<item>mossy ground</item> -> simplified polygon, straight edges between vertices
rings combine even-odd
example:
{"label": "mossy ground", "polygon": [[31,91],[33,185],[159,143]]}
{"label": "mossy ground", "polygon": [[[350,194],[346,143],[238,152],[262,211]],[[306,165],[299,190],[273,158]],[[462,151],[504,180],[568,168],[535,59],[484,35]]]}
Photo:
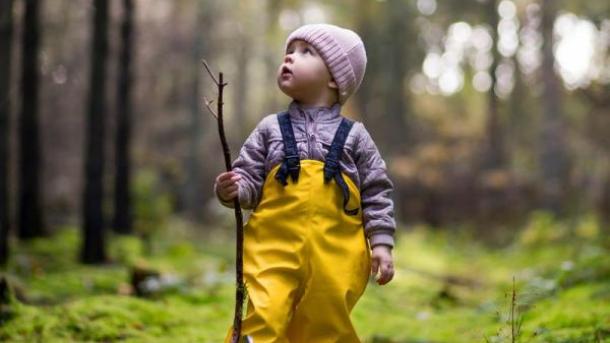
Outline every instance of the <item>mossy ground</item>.
{"label": "mossy ground", "polygon": [[[510,342],[514,334],[517,342],[610,342],[610,251],[608,238],[603,236],[596,221],[589,217],[568,223],[560,222],[545,214],[538,213],[520,230],[513,243],[498,247],[490,247],[461,230],[438,231],[416,226],[399,234],[394,254],[396,261],[396,277],[390,284],[381,287],[372,281],[352,314],[354,325],[364,342]],[[84,266],[76,263],[80,236],[75,228],[66,228],[50,238],[17,244],[4,275],[26,295],[26,304],[15,300],[0,312],[0,341],[21,342],[221,342],[232,320],[234,290],[232,228],[194,232],[193,228],[177,220],[172,220],[166,231],[153,239],[153,255],[144,256],[141,242],[135,237],[109,236],[109,254],[114,262],[104,266]],[[127,295],[130,265],[144,265],[173,277],[174,282],[157,296],[145,299]],[[511,333],[510,319],[513,277],[516,291],[515,312],[515,334]]]}

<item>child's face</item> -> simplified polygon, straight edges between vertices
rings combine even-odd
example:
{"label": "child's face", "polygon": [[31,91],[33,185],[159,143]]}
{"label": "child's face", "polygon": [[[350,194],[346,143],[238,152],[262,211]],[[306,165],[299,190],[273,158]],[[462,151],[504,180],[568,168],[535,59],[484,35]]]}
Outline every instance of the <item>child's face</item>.
{"label": "child's face", "polygon": [[278,86],[285,94],[296,100],[306,102],[318,99],[322,96],[327,96],[326,92],[336,93],[336,85],[324,61],[312,45],[302,40],[295,40],[290,43],[287,49],[283,62],[278,68],[277,77]]}

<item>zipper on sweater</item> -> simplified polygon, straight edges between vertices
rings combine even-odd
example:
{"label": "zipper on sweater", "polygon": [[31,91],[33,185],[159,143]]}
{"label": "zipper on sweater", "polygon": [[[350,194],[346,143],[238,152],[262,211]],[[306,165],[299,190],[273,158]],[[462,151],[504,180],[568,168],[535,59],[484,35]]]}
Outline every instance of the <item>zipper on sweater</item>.
{"label": "zipper on sweater", "polygon": [[305,118],[305,137],[307,141],[307,159],[311,159],[313,155],[313,150],[312,145],[313,135],[311,132],[312,120],[310,120],[309,115],[306,111],[301,111]]}

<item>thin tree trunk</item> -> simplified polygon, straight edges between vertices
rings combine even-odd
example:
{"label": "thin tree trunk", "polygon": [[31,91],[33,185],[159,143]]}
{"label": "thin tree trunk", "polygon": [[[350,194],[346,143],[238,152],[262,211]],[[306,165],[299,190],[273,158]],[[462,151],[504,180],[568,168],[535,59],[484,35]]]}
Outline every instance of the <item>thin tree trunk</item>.
{"label": "thin tree trunk", "polygon": [[529,105],[530,96],[528,86],[523,79],[516,53],[512,58],[515,67],[514,76],[514,87],[510,95],[509,104],[509,111],[510,115],[507,122],[506,147],[507,145],[507,160],[510,161],[510,156],[512,152],[523,147],[527,147],[531,136],[531,130],[532,112]]}
{"label": "thin tree trunk", "polygon": [[[373,135],[384,133],[387,137],[377,142],[379,148],[390,155],[408,147],[408,140],[412,139],[408,127],[408,103],[404,80],[413,60],[413,56],[406,44],[414,35],[408,19],[412,17],[408,6],[399,0],[391,0],[381,3],[364,0],[357,0],[356,6],[361,9],[360,14],[357,19],[357,31],[364,42],[367,54],[367,61],[366,74],[360,88],[355,95],[355,103],[359,110],[365,123]],[[383,16],[388,20],[381,22],[375,22],[373,18]]]}
{"label": "thin tree trunk", "polygon": [[85,263],[103,263],[106,259],[104,231],[105,226],[103,212],[103,176],[105,160],[104,150],[106,103],[105,83],[106,79],[106,61],[108,49],[107,29],[108,17],[108,0],[95,0],[93,11],[93,36],[91,48],[91,65],[90,84],[88,104],[87,133],[85,164],[85,187],[83,197],[83,245],[81,249],[81,260]]}
{"label": "thin tree trunk", "polygon": [[[269,0],[267,3],[267,12],[268,16],[266,22],[266,36],[268,40],[268,46],[273,46],[277,43],[278,27],[278,18],[283,6],[281,0]],[[280,60],[276,54],[276,50],[272,49],[264,49],[264,61],[266,72],[265,74],[267,78],[266,83],[267,85],[271,85],[275,84],[276,73]],[[265,97],[265,112],[274,112],[278,106],[277,98],[275,97],[273,92],[263,92],[263,96]]]}
{"label": "thin tree trunk", "polygon": [[10,215],[8,183],[9,167],[9,149],[11,85],[10,80],[12,45],[12,28],[13,0],[2,0],[0,3],[0,265],[5,265],[8,259],[9,253],[9,248],[8,241],[10,229]]}
{"label": "thin tree trunk", "polygon": [[486,126],[487,145],[485,161],[485,167],[490,169],[503,167],[506,161],[503,132],[500,121],[499,108],[499,100],[495,90],[497,83],[496,71],[499,64],[500,56],[498,52],[498,27],[499,17],[496,0],[488,0],[486,12],[491,29],[492,45],[491,51],[492,53],[492,64],[490,67],[491,85],[488,94],[488,116]]}
{"label": "thin tree trunk", "polygon": [[602,232],[607,235],[610,234],[610,169],[606,173],[606,177],[601,194],[601,198],[598,206],[598,210],[602,224]]}
{"label": "thin tree trunk", "polygon": [[[380,50],[377,46],[378,41],[376,33],[374,29],[376,27],[371,23],[372,17],[371,12],[373,3],[368,0],[357,0],[356,5],[361,10],[357,12],[357,31],[364,42],[367,53],[367,63],[365,76],[355,99],[358,110],[364,119],[368,120],[371,114],[375,99],[373,92],[378,73],[378,65],[376,56],[376,52]],[[370,125],[374,125],[375,121],[370,121]],[[380,148],[384,150],[382,145]]]}
{"label": "thin tree trunk", "polygon": [[560,81],[554,70],[553,41],[553,25],[557,13],[555,0],[542,0],[543,57],[542,64],[542,81],[544,86],[542,99],[543,105],[543,115],[541,139],[541,161],[543,192],[543,207],[557,214],[561,212],[561,205],[567,184],[569,169],[565,135],[565,131],[561,106],[561,86]]}
{"label": "thin tree trunk", "polygon": [[130,150],[132,115],[131,103],[130,98],[132,86],[132,73],[133,29],[134,5],[133,0],[123,0],[124,17],[121,27],[121,51],[118,77],[117,98],[117,112],[118,118],[117,123],[116,146],[116,172],[114,199],[114,214],[113,227],[115,232],[123,234],[128,234],[132,233],[133,220],[132,207],[130,192],[130,173],[131,167],[129,150]]}
{"label": "thin tree trunk", "polygon": [[402,43],[408,41],[409,38],[413,36],[411,32],[410,23],[407,19],[412,17],[407,4],[401,0],[389,0],[386,5],[387,9],[388,26],[386,29],[384,42],[386,43],[387,50],[386,61],[381,65],[385,66],[384,70],[387,99],[384,103],[385,107],[384,115],[392,116],[387,120],[383,120],[385,127],[384,134],[388,135],[389,148],[386,153],[397,153],[401,151],[401,148],[407,146],[407,139],[410,139],[410,133],[408,128],[407,115],[406,96],[404,82],[409,64],[406,44]]}
{"label": "thin tree trunk", "polygon": [[583,100],[590,104],[590,109],[588,114],[585,118],[588,127],[586,133],[589,140],[595,143],[595,145],[600,152],[597,163],[603,166],[604,174],[602,177],[598,198],[595,204],[595,208],[600,219],[601,234],[606,236],[610,235],[610,137],[608,133],[610,130],[610,96],[610,84],[604,85],[600,83],[591,86],[585,89],[579,89],[578,93]]}
{"label": "thin tree trunk", "polygon": [[249,74],[248,73],[248,63],[251,52],[251,44],[249,44],[250,39],[245,27],[241,27],[239,34],[239,45],[235,54],[237,69],[236,75],[237,79],[235,85],[236,89],[234,98],[235,118],[233,122],[236,128],[234,138],[239,138],[247,136],[246,127],[246,122],[247,118],[246,114],[246,110],[248,91]]}
{"label": "thin tree trunk", "polygon": [[191,84],[189,88],[191,93],[189,101],[190,124],[188,128],[188,157],[185,161],[187,177],[183,188],[185,209],[189,217],[199,221],[203,219],[202,205],[204,201],[202,179],[203,181],[202,154],[201,143],[204,128],[200,112],[201,92],[199,65],[201,56],[205,56],[208,51],[209,40],[204,38],[203,33],[207,32],[211,32],[213,7],[211,3],[205,3],[201,2],[196,5],[196,20],[194,41],[191,53],[191,69],[188,70]]}
{"label": "thin tree trunk", "polygon": [[38,59],[40,43],[40,2],[36,0],[25,0],[25,6],[22,63],[21,106],[21,114],[19,118],[19,140],[20,144],[19,157],[19,189],[18,218],[19,238],[26,239],[42,236],[45,232],[41,202],[42,197],[40,185],[41,172],[40,167],[41,156],[39,130],[39,84]]}

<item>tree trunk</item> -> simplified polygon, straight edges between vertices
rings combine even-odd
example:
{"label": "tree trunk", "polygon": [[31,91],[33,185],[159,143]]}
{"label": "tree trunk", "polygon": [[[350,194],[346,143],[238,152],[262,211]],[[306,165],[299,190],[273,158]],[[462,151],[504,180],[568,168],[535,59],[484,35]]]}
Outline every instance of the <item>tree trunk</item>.
{"label": "tree trunk", "polygon": [[407,142],[410,138],[410,133],[408,128],[405,84],[405,78],[410,64],[406,42],[416,35],[411,30],[409,18],[413,17],[407,4],[401,0],[389,0],[386,4],[388,22],[384,39],[386,49],[385,62],[381,64],[384,68],[384,84],[386,91],[387,99],[384,103],[384,111],[380,114],[388,118],[382,121],[385,125],[384,134],[387,134],[389,146],[385,153],[398,153],[407,146]]}
{"label": "tree trunk", "polygon": [[373,77],[376,73],[376,66],[374,54],[377,50],[374,45],[376,41],[375,36],[374,27],[371,22],[371,13],[370,9],[371,3],[367,0],[358,0],[355,5],[361,10],[356,12],[356,29],[364,43],[367,54],[367,64],[364,78],[355,98],[357,107],[363,118],[366,118],[372,101]]}
{"label": "tree trunk", "polygon": [[[232,132],[235,132],[231,140],[235,143],[241,142],[241,137],[245,137],[248,135],[246,122],[247,120],[246,109],[248,93],[248,84],[249,80],[248,65],[251,53],[251,44],[249,43],[251,40],[246,27],[242,26],[239,31],[238,36],[239,45],[235,54],[237,68],[236,77],[234,102],[235,114],[233,122],[236,129]],[[247,12],[242,15],[247,16]]]}
{"label": "tree trunk", "polygon": [[133,0],[123,0],[123,10],[124,8],[123,21],[121,27],[121,45],[118,77],[117,98],[117,115],[116,154],[116,172],[114,199],[114,213],[113,228],[115,232],[123,234],[132,234],[133,219],[132,206],[130,192],[131,185],[130,173],[131,167],[129,150],[130,150],[132,114],[130,97],[132,86],[132,61],[134,5]]}
{"label": "tree trunk", "polygon": [[496,71],[499,64],[500,56],[498,52],[498,27],[499,17],[496,0],[488,0],[486,12],[489,24],[491,28],[492,48],[491,47],[492,59],[492,64],[490,67],[491,85],[488,94],[488,116],[486,126],[487,148],[485,152],[486,155],[484,159],[485,168],[490,169],[500,168],[504,166],[506,162],[503,131],[501,125],[498,107],[498,97],[496,93],[497,78]]}
{"label": "tree trunk", "polygon": [[19,238],[26,239],[42,236],[45,232],[41,201],[42,197],[40,185],[41,172],[40,167],[41,158],[38,115],[39,91],[39,69],[38,59],[40,43],[39,15],[40,5],[39,0],[26,0],[25,5],[22,59],[21,112],[19,119],[19,140],[20,144],[19,157],[19,187],[18,220]]}
{"label": "tree trunk", "polygon": [[514,76],[514,87],[510,95],[508,110],[510,114],[507,119],[505,141],[507,162],[511,161],[510,157],[514,151],[526,149],[531,146],[531,137],[534,135],[532,129],[533,113],[530,102],[531,96],[529,86],[523,78],[520,66],[517,57],[516,53],[512,58],[515,67]]}
{"label": "tree trunk", "polygon": [[610,84],[604,84],[598,83],[585,88],[577,90],[582,102],[590,103],[590,109],[588,115],[584,118],[587,124],[587,128],[585,134],[589,140],[595,144],[595,146],[600,153],[596,163],[603,165],[604,173],[599,195],[595,205],[596,210],[601,221],[601,233],[607,237],[610,233],[610,137],[608,133],[610,130],[610,96]]}
{"label": "tree trunk", "polygon": [[543,52],[542,69],[543,95],[542,97],[543,113],[541,140],[541,153],[540,160],[542,172],[543,195],[542,206],[556,214],[560,214],[563,197],[566,193],[564,189],[567,185],[569,169],[569,162],[567,154],[564,123],[562,118],[561,99],[562,98],[560,81],[554,70],[553,42],[553,25],[557,13],[555,0],[543,0],[542,7]]}
{"label": "tree trunk", "polygon": [[[271,47],[276,45],[278,41],[277,36],[279,32],[278,21],[279,15],[283,7],[283,2],[280,0],[269,0],[267,3],[267,8],[266,12],[268,16],[266,21],[266,29],[267,45]],[[265,84],[270,86],[276,84],[276,72],[283,55],[279,59],[275,49],[264,49],[264,63],[266,71],[266,77]],[[268,92],[263,92],[265,108],[265,112],[271,113],[277,111],[278,103],[276,98],[274,92],[266,91]],[[280,40],[281,44],[285,41]],[[284,53],[282,45],[282,53]]]}
{"label": "tree trunk", "polygon": [[9,144],[10,122],[10,109],[11,87],[10,87],[12,43],[12,30],[13,0],[4,0],[0,2],[0,265],[5,265],[8,259],[9,251],[8,241],[10,229],[10,215],[8,183],[9,169]]}
{"label": "tree trunk", "polygon": [[203,218],[204,211],[202,211],[204,200],[203,174],[202,161],[203,154],[202,149],[202,139],[204,135],[204,127],[201,116],[201,100],[200,69],[202,56],[208,59],[207,53],[211,51],[208,48],[209,40],[211,35],[204,36],[204,32],[211,32],[213,16],[212,15],[215,11],[211,2],[205,3],[201,2],[196,5],[196,22],[194,30],[196,33],[193,38],[194,39],[188,72],[188,76],[191,83],[189,88],[190,90],[189,103],[190,124],[187,129],[188,141],[188,156],[185,161],[186,179],[183,190],[183,195],[186,212],[191,219],[201,221]]}
{"label": "tree trunk", "polygon": [[602,225],[602,232],[607,236],[610,232],[610,170],[606,172],[606,179],[604,183],[602,192],[601,193],[601,198],[598,207],[598,212],[599,212]]}
{"label": "tree trunk", "polygon": [[[364,42],[367,54],[367,63],[365,76],[360,88],[354,96],[355,103],[365,123],[372,135],[385,133],[386,139],[379,140],[377,144],[381,151],[391,155],[408,146],[408,140],[412,139],[408,127],[408,116],[407,95],[404,81],[413,61],[413,56],[406,46],[407,42],[415,37],[408,18],[412,17],[408,6],[400,0],[390,0],[382,3],[365,0],[357,0],[356,6],[361,9],[360,13],[357,19],[357,31]],[[377,22],[374,18],[384,17],[388,20]]]}
{"label": "tree trunk", "polygon": [[104,0],[95,0],[93,10],[93,36],[91,48],[91,69],[89,90],[85,166],[85,187],[83,197],[83,244],[81,252],[81,260],[85,263],[103,263],[106,259],[104,231],[105,226],[103,212],[103,180],[105,156],[104,151],[106,100],[105,84],[106,80],[106,62],[108,47],[107,33],[108,13],[108,2]]}

